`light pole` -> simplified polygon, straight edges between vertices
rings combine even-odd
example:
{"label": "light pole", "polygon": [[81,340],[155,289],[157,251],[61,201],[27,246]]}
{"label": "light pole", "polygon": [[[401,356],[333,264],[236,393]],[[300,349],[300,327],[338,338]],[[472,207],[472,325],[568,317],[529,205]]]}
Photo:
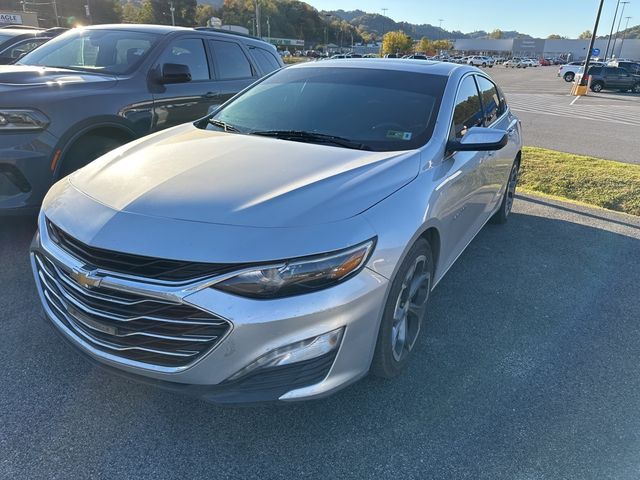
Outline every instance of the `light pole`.
{"label": "light pole", "polygon": [[271,38],[270,21],[270,17],[267,17],[267,32],[268,38]]}
{"label": "light pole", "polygon": [[605,55],[604,57],[606,62],[608,57],[609,49],[612,37],[618,10],[620,4],[620,0],[617,1],[617,2],[615,11],[611,27],[610,33],[607,44]]}
{"label": "light pole", "polygon": [[383,11],[383,16],[385,17],[382,21],[383,23],[382,34],[384,38],[386,26],[385,24],[386,16],[388,9],[388,8],[384,7],[386,8],[381,8],[382,13]]}
{"label": "light pole", "polygon": [[628,28],[629,22],[632,17],[631,16],[627,16],[626,19],[626,23],[625,28],[621,42],[620,49],[619,53],[618,58],[621,58],[622,57],[622,53],[624,42],[625,41]]}
{"label": "light pole", "polygon": [[600,2],[597,14],[593,31],[585,61],[584,72],[580,81],[580,85],[586,87],[588,80],[588,76],[591,54],[593,50],[596,37],[601,14],[603,8],[604,0],[600,0]]}
{"label": "light pole", "polygon": [[618,25],[614,39],[611,51],[612,53],[612,57],[614,56],[615,48],[620,28],[626,5],[630,3],[630,1],[621,1],[622,6],[621,15],[620,14]]}
{"label": "light pole", "polygon": [[175,8],[174,1],[172,0],[170,2],[170,10],[171,14],[172,26],[175,26]]}
{"label": "light pole", "polygon": [[58,13],[56,0],[54,0],[52,1],[54,14],[56,20],[56,24],[59,28],[60,24]]}
{"label": "light pole", "polygon": [[257,37],[262,37],[261,32],[260,10],[259,0],[254,0],[255,9],[256,27],[256,33]]}

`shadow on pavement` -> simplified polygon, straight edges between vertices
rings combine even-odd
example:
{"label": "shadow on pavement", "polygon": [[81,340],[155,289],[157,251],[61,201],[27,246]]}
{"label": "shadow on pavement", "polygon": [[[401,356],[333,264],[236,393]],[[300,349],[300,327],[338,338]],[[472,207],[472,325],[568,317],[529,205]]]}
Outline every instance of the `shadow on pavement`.
{"label": "shadow on pavement", "polygon": [[[12,235],[2,234],[2,272],[0,358],[5,359],[0,375],[3,437],[0,447],[4,470],[10,478],[48,476],[53,471],[61,477],[117,476],[249,478],[506,478],[628,478],[636,474],[640,437],[639,317],[640,243],[638,239],[570,222],[515,212],[506,227],[487,226],[467,250],[433,293],[429,317],[408,370],[390,382],[368,377],[329,399],[281,407],[221,408],[112,377],[91,366],[69,349],[37,317],[40,313],[25,254],[31,233],[19,231],[20,244],[6,246]],[[17,260],[15,268],[5,268],[6,258]]]}

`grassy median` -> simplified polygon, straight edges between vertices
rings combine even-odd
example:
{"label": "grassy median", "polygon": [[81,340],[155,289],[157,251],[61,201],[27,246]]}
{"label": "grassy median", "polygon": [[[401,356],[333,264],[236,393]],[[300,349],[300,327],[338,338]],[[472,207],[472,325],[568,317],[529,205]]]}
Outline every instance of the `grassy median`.
{"label": "grassy median", "polygon": [[567,199],[625,213],[640,216],[640,165],[627,164],[585,156],[566,153],[534,147],[524,147],[523,159],[518,191],[544,194]]}

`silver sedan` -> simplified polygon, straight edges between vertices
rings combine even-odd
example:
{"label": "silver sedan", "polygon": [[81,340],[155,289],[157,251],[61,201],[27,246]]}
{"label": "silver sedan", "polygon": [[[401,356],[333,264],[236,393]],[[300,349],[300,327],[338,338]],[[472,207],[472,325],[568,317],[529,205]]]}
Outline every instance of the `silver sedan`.
{"label": "silver sedan", "polygon": [[45,198],[31,252],[32,269],[45,313],[61,335],[91,359],[120,374],[221,403],[311,399],[331,394],[369,373],[394,378],[406,365],[428,315],[429,294],[487,221],[506,222],[512,206],[521,156],[521,129],[498,85],[475,67],[428,61],[356,59],[304,64],[275,72],[235,97],[206,118],[137,140],[113,151],[57,183]]}

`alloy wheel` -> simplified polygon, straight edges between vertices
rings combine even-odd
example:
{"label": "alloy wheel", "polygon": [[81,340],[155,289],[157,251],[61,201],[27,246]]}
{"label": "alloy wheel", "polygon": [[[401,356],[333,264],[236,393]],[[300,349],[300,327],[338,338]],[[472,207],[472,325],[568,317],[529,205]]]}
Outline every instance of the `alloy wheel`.
{"label": "alloy wheel", "polygon": [[400,363],[412,349],[418,336],[422,321],[424,317],[431,284],[431,273],[428,268],[426,255],[419,255],[416,259],[404,278],[396,303],[393,316],[393,323],[391,331],[392,352],[395,360]]}
{"label": "alloy wheel", "polygon": [[519,164],[515,163],[512,168],[507,188],[506,197],[505,213],[508,215],[512,208],[514,200],[518,179],[518,165]]}

